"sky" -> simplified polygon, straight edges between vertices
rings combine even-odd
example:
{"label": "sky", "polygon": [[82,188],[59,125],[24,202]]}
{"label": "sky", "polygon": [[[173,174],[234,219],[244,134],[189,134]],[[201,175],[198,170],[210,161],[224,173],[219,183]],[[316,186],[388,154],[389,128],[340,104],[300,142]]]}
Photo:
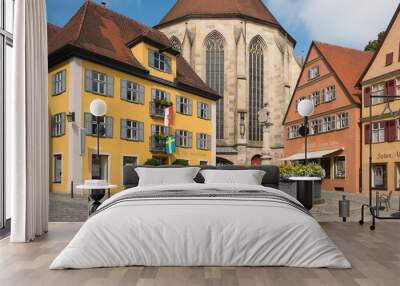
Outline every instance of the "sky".
{"label": "sky", "polygon": [[[359,49],[363,49],[369,40],[376,39],[378,33],[385,30],[399,4],[400,0],[263,0],[265,4],[282,25],[297,41],[295,55],[306,55],[312,40],[324,42]],[[149,26],[155,26],[174,4],[176,0],[96,0],[96,2],[106,2],[109,8],[136,20]],[[48,21],[62,27],[85,1],[81,0],[46,0]]]}

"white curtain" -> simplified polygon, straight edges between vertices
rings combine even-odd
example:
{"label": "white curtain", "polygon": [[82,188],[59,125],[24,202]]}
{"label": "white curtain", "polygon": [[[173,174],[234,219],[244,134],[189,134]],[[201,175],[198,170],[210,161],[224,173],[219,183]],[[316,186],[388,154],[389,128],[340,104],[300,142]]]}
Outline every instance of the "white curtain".
{"label": "white curtain", "polygon": [[28,242],[48,231],[48,224],[49,163],[48,92],[47,74],[48,76],[47,27],[45,0],[17,0],[15,4],[14,35],[14,50],[13,93],[10,99],[10,110],[6,118],[8,142],[6,146],[8,160],[7,165],[10,169],[9,185],[11,189],[11,242]]}

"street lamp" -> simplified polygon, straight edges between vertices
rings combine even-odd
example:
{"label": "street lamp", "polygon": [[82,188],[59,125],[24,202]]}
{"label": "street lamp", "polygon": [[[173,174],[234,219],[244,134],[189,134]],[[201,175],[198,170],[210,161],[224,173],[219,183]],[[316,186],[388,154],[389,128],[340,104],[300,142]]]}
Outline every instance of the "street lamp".
{"label": "street lamp", "polygon": [[298,103],[298,108],[297,108],[300,115],[304,117],[304,124],[299,130],[300,135],[304,136],[305,138],[305,164],[306,166],[308,162],[307,153],[307,137],[309,133],[308,122],[308,117],[313,114],[314,110],[314,104],[311,100],[307,99],[304,99]]}
{"label": "street lamp", "polygon": [[[97,152],[98,170],[101,178],[101,163],[99,147],[100,135],[101,130],[100,129],[100,118],[106,115],[107,109],[107,105],[103,100],[97,99],[91,102],[90,107],[90,111],[93,116],[95,116],[97,126],[96,130],[97,140]],[[90,197],[93,201],[93,202],[89,209],[90,214],[94,212],[98,207],[101,204],[100,201],[105,195],[105,189],[90,189]],[[105,184],[100,177],[98,181],[97,179],[97,184],[101,185],[105,185]]]}
{"label": "street lamp", "polygon": [[95,116],[96,120],[97,128],[96,127],[97,139],[97,158],[99,161],[100,163],[99,145],[100,137],[100,117],[102,117],[106,114],[107,110],[107,106],[105,102],[103,100],[97,99],[95,100],[93,100],[90,105],[90,111],[93,116]]}
{"label": "street lamp", "polygon": [[[321,178],[309,177],[303,176],[305,177],[293,177],[289,180],[296,181],[297,185],[297,200],[303,204],[308,210],[311,210],[313,206],[313,183],[315,180],[319,180]],[[308,99],[304,99],[298,103],[297,110],[300,115],[304,117],[304,125],[300,127],[299,132],[301,136],[305,137],[305,158],[304,165],[308,165],[307,150],[307,137],[309,133],[308,120],[309,116],[313,114],[314,110],[314,102]]]}

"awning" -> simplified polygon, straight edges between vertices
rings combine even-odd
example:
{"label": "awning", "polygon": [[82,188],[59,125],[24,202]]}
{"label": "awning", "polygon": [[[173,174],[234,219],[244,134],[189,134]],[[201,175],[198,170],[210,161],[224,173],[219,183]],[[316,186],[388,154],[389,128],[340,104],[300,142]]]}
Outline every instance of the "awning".
{"label": "awning", "polygon": [[[320,151],[308,152],[307,154],[307,158],[310,159],[314,159],[323,158],[338,152],[344,150],[344,148],[340,148],[336,149],[326,150]],[[305,155],[304,152],[302,153],[297,153],[286,158],[281,159],[281,161],[292,161],[303,160],[305,159]]]}

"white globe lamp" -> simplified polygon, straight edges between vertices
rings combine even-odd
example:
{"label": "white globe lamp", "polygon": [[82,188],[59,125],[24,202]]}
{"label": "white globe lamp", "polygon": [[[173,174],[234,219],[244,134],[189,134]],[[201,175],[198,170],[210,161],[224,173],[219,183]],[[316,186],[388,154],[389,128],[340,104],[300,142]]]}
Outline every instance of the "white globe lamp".
{"label": "white globe lamp", "polygon": [[[100,123],[101,117],[105,116],[107,111],[107,105],[103,100],[99,99],[94,99],[90,104],[90,113],[94,116],[96,120],[97,150],[97,157],[99,168],[101,169],[100,150],[99,152],[100,146],[100,129],[101,125]],[[93,201],[93,202],[90,208],[90,213],[94,212],[100,204],[100,200],[104,197],[105,193],[105,189],[94,188],[90,190],[90,197]],[[91,184],[105,185],[104,180],[91,180]],[[101,173],[100,169],[99,173]]]}
{"label": "white globe lamp", "polygon": [[102,100],[98,99],[94,100],[93,100],[90,105],[90,110],[91,114],[97,117],[101,117],[105,115],[107,111],[107,107],[106,103]]}
{"label": "white globe lamp", "polygon": [[314,104],[311,100],[307,99],[304,99],[298,103],[298,111],[301,116],[306,117],[307,117],[313,114],[314,110]]}

